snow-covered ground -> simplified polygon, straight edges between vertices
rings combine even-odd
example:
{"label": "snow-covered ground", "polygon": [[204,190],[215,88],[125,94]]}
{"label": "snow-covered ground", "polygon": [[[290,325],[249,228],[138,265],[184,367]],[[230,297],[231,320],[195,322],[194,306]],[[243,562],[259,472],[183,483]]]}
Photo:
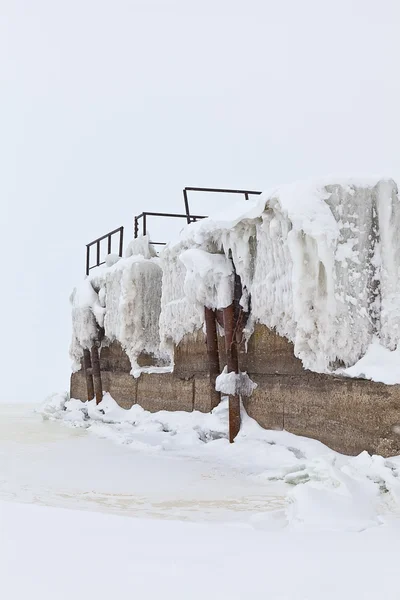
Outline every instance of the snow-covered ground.
{"label": "snow-covered ground", "polygon": [[118,444],[95,435],[89,435],[84,428],[67,427],[61,422],[45,420],[28,405],[0,405],[0,500],[5,500],[85,510],[111,512],[128,516],[143,516],[175,519],[204,520],[242,521],[250,520],[255,513],[271,510],[284,505],[283,493],[266,481],[252,481],[238,470],[216,463],[168,455],[138,445]]}
{"label": "snow-covered ground", "polygon": [[226,408],[223,402],[211,416],[197,413],[148,413],[138,407],[123,413],[108,396],[99,409],[71,401],[64,411],[64,400],[57,396],[45,409],[45,420],[28,405],[0,406],[0,590],[6,600],[30,597],[39,599],[134,597],[142,599],[218,599],[267,598],[283,600],[358,599],[397,599],[398,563],[397,550],[400,533],[398,482],[399,459],[386,460],[366,455],[351,458],[336,454],[318,442],[280,432],[265,432],[244,414],[243,430],[233,447],[225,440]]}

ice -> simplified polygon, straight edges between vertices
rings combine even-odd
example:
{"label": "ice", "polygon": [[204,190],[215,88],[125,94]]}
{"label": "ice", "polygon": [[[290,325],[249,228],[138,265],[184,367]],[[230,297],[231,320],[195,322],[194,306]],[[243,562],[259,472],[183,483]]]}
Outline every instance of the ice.
{"label": "ice", "polygon": [[7,600],[20,600],[30,595],[41,600],[61,600],[93,598],[101,600],[131,596],[145,600],[201,600],[205,598],[239,600],[243,598],[285,600],[356,600],[398,600],[398,547],[399,525],[395,522],[360,533],[344,532],[307,532],[272,529],[277,520],[271,515],[265,531],[266,517],[253,528],[244,525],[232,526],[223,522],[211,523],[124,517],[99,513],[0,502],[1,527],[0,554],[2,590]]}
{"label": "ice", "polygon": [[251,380],[246,371],[244,372],[236,373],[227,371],[227,366],[225,366],[221,374],[216,379],[216,391],[226,395],[237,395],[245,397],[249,397],[257,386],[257,384]]}
{"label": "ice", "polygon": [[73,369],[79,369],[83,350],[92,346],[94,341],[100,337],[104,346],[114,341],[118,341],[126,352],[131,362],[133,373],[138,374],[137,357],[144,352],[166,361],[170,358],[160,350],[159,319],[161,308],[161,294],[162,270],[147,237],[135,239],[128,247],[125,258],[121,258],[117,261],[112,260],[104,267],[98,268],[75,289],[71,297],[72,307],[73,337],[70,352],[74,362]]}
{"label": "ice", "polygon": [[[304,368],[319,372],[363,376],[364,363],[351,370],[368,352],[367,360],[383,360],[383,353],[369,350],[374,341],[384,349],[394,352],[400,341],[400,208],[397,185],[393,180],[375,177],[366,179],[332,178],[277,187],[264,193],[255,200],[239,202],[227,212],[191,224],[184,228],[179,241],[168,245],[157,259],[147,236],[136,239],[128,246],[126,257],[110,267],[96,270],[73,294],[73,340],[71,352],[76,369],[84,348],[90,346],[103,324],[107,341],[119,340],[132,362],[132,373],[140,374],[136,359],[142,350],[166,360],[173,357],[174,345],[204,326],[204,306],[223,309],[232,302],[233,268],[241,278],[243,290],[242,305],[252,308],[244,335],[250,336],[255,323],[261,323],[293,342],[295,355],[302,360]],[[365,377],[398,383],[397,375],[383,376],[380,364]]]}
{"label": "ice", "polygon": [[352,377],[363,378],[384,383],[388,385],[396,384],[400,384],[400,348],[391,351],[380,344],[376,337],[369,346],[364,356],[356,363],[352,366],[346,369],[339,369],[337,374],[346,375]]}
{"label": "ice", "polygon": [[345,456],[333,451],[320,442],[285,432],[264,430],[241,409],[241,429],[233,445],[228,444],[228,400],[224,399],[211,413],[160,411],[152,414],[136,404],[129,410],[121,409],[109,394],[105,394],[102,402],[98,405],[93,401],[85,403],[67,398],[58,411],[43,409],[46,418],[63,421],[72,426],[85,429],[92,434],[138,451],[192,458],[209,461],[216,465],[238,469],[242,474],[285,487],[286,502],[281,519],[281,526],[291,529],[357,531],[378,526],[389,511],[400,512],[400,457],[387,459],[364,452],[356,457]]}
{"label": "ice", "polygon": [[137,369],[137,359],[142,351],[156,356],[160,355],[159,318],[161,307],[161,289],[162,271],[157,262],[133,255],[132,257],[121,260],[113,267],[104,271],[105,307],[104,328],[107,341],[119,341],[129,357],[133,370]]}
{"label": "ice", "polygon": [[125,251],[125,257],[127,258],[139,255],[143,256],[143,258],[148,259],[156,257],[157,254],[155,250],[153,245],[150,243],[150,239],[148,235],[142,235],[137,238],[133,239],[128,245]]}
{"label": "ice", "polygon": [[70,300],[72,305],[72,324],[73,330],[70,351],[71,358],[73,359],[73,371],[80,370],[80,363],[83,353],[83,349],[91,348],[98,335],[99,327],[103,327],[105,309],[100,303],[99,297],[94,288],[91,279],[87,278],[78,287],[73,290]]}
{"label": "ice", "polygon": [[0,406],[0,559],[1,589],[6,600],[19,600],[30,595],[41,600],[97,597],[101,599],[132,594],[142,599],[201,600],[204,596],[237,600],[249,597],[260,600],[266,597],[293,600],[377,599],[398,600],[399,483],[400,457],[388,459],[363,453],[354,458],[337,454],[319,442],[280,431],[265,431],[243,411],[241,432],[233,445],[227,442],[227,407],[225,401],[211,414],[160,411],[152,414],[135,405],[129,412],[119,407],[109,395],[98,406],[55,395],[42,408],[47,418],[43,421],[29,406]]}
{"label": "ice", "polygon": [[[189,264],[186,275],[169,257],[199,251],[231,255],[237,272],[251,300],[251,318],[246,330],[250,335],[254,322],[260,322],[293,342],[295,355],[301,359],[305,368],[319,372],[332,372],[341,367],[350,367],[363,357],[375,336],[384,347],[394,351],[398,344],[400,327],[400,294],[398,273],[400,269],[400,213],[397,186],[393,180],[374,178],[357,180],[333,178],[279,187],[266,192],[256,201],[238,203],[230,215],[213,217],[191,225],[184,230],[180,243],[168,249],[163,261],[173,271],[163,280],[163,297],[170,301],[162,303],[161,322],[161,339],[167,338],[173,330],[175,343],[194,329],[196,320],[187,318],[177,324],[179,312],[171,310],[171,298],[176,305],[185,305],[188,293],[192,298],[192,287],[185,286],[185,278],[192,280],[193,266]],[[203,316],[198,310],[195,317],[203,323]],[[202,301],[207,296],[203,287]]]}
{"label": "ice", "polygon": [[231,261],[223,254],[213,254],[200,249],[188,249],[180,254],[180,259],[186,267],[186,274],[184,284],[184,291],[187,298],[193,302],[198,303],[200,311],[205,306],[212,309],[219,309],[227,307],[232,303],[233,297],[233,266]]}
{"label": "ice", "polygon": [[184,290],[184,286],[186,275],[186,269],[180,258],[182,251],[189,248],[185,245],[178,244],[174,246],[167,246],[160,256],[160,262],[162,269],[162,287],[160,324],[160,339],[162,347],[173,353],[173,346],[181,341],[184,336],[188,333],[192,333],[201,328],[203,324],[204,314],[204,307],[199,308],[198,304],[191,301],[186,295]]}

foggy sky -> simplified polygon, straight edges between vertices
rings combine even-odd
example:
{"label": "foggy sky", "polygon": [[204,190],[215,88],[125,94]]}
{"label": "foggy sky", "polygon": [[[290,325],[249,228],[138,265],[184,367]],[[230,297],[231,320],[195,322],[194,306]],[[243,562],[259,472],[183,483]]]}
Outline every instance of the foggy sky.
{"label": "foggy sky", "polygon": [[[68,299],[73,286],[84,276],[84,247],[87,242],[122,224],[131,232],[133,215],[145,210],[182,211],[181,189],[186,185],[265,189],[272,185],[323,175],[400,174],[398,144],[400,129],[399,37],[400,9],[397,0],[266,0],[262,1],[118,0],[0,0],[0,180],[2,272],[0,293],[2,401],[40,401],[51,392],[67,389],[69,374],[70,309]],[[193,203],[193,211],[204,213],[215,207],[216,200],[202,198]]]}

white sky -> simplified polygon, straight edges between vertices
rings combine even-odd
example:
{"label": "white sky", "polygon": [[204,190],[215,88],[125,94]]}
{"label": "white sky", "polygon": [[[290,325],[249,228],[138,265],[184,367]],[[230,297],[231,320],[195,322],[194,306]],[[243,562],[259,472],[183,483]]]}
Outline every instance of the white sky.
{"label": "white sky", "polygon": [[[186,185],[264,189],[275,184],[328,174],[395,174],[399,172],[400,97],[399,58],[400,5],[397,0],[198,0],[24,0],[0,0],[0,189],[3,272],[0,295],[2,342],[0,350],[2,381],[0,400],[40,400],[50,392],[68,388],[70,323],[69,293],[84,272],[84,247],[87,242],[122,224],[131,232],[133,215],[144,210],[182,211],[181,189]],[[194,201],[193,210],[204,213],[216,206],[216,198]]]}

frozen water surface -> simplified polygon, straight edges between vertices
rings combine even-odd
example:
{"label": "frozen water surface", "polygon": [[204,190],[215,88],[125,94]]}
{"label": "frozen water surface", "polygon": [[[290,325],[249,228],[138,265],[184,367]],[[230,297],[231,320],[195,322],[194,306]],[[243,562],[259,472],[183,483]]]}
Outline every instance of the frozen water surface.
{"label": "frozen water surface", "polygon": [[[0,592],[8,600],[20,600],[29,597],[40,600],[103,599],[132,596],[141,600],[263,599],[283,600],[398,599],[398,558],[399,522],[392,513],[378,519],[367,502],[370,495],[375,496],[377,484],[362,475],[366,470],[375,481],[384,476],[390,488],[390,472],[397,481],[395,464],[384,467],[379,459],[361,455],[338,466],[320,454],[330,450],[317,443],[282,432],[261,432],[248,419],[243,428],[249,439],[230,447],[222,440],[195,447],[197,456],[177,456],[149,445],[148,449],[100,437],[84,427],[43,419],[29,405],[0,406]],[[258,463],[289,462],[292,470],[300,459],[289,448],[301,449],[301,456],[319,454],[290,476],[308,474],[309,483],[292,486],[255,475]],[[288,487],[295,490],[292,521],[282,518]],[[156,418],[185,419],[203,420],[203,416],[171,414],[151,416],[153,426]],[[225,452],[235,459],[236,469],[217,460]],[[121,425],[101,425],[109,435],[121,434]],[[256,439],[256,435],[277,438],[275,446]],[[397,487],[392,481],[391,494],[395,500]],[[133,439],[127,425],[126,440]],[[148,442],[155,432],[148,431]],[[215,452],[206,456],[215,444]]]}
{"label": "frozen water surface", "polygon": [[89,434],[83,429],[68,427],[61,422],[45,420],[32,409],[32,405],[14,405],[0,404],[0,499],[20,502],[141,516],[193,520],[246,521],[257,513],[274,510],[285,505],[284,492],[278,494],[280,487],[267,482],[253,482],[234,470],[192,459],[140,451]]}

